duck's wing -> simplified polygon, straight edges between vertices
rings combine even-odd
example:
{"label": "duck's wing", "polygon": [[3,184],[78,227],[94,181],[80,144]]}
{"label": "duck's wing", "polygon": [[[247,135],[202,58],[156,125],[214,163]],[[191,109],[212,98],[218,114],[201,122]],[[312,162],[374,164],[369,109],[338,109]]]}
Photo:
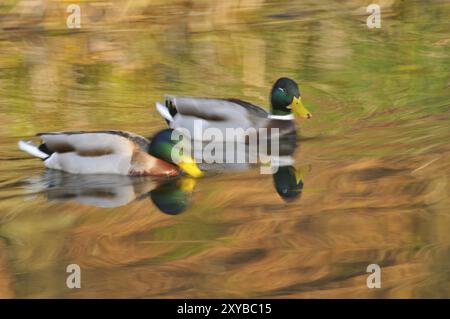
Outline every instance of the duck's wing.
{"label": "duck's wing", "polygon": [[248,113],[252,114],[253,116],[257,116],[261,117],[266,118],[270,115],[269,114],[266,110],[261,107],[245,101],[238,99],[226,99],[226,101],[228,101],[232,103],[237,104],[246,109]]}
{"label": "duck's wing", "polygon": [[39,133],[37,134],[43,141],[50,152],[64,153],[71,152],[81,153],[81,155],[87,155],[92,154],[92,156],[111,153],[131,153],[137,148],[143,151],[147,151],[150,144],[148,139],[133,133],[122,131],[111,130],[109,131],[79,131],[57,132],[51,132]]}
{"label": "duck's wing", "polygon": [[237,99],[218,99],[208,98],[188,97],[167,95],[165,98],[165,104],[172,117],[178,113],[184,116],[189,116],[208,121],[241,121],[244,119],[250,120],[255,117],[260,118],[267,118],[269,114],[266,110],[256,105]]}

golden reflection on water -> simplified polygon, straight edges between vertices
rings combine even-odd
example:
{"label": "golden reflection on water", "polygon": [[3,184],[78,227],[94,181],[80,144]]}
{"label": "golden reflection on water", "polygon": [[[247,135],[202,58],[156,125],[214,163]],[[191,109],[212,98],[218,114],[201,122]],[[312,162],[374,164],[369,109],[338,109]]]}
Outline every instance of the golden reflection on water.
{"label": "golden reflection on water", "polygon": [[[449,152],[448,3],[378,1],[384,13],[382,30],[366,30],[365,1],[316,1],[280,4],[274,1],[201,1],[188,5],[184,2],[140,1],[139,5],[121,1],[84,3],[82,8],[88,15],[78,32],[65,29],[65,2],[57,2],[43,15],[18,0],[0,8],[0,109],[3,124],[0,128],[0,297],[362,297],[449,297],[450,278]],[[196,182],[192,192],[180,194],[186,205],[179,215],[164,214],[150,194],[164,183],[156,180],[134,181],[106,181],[101,189],[88,178],[79,180],[63,174],[45,171],[40,162],[17,151],[16,140],[31,137],[38,131],[123,128],[149,137],[166,126],[152,105],[166,93],[221,97],[238,97],[266,106],[271,83],[281,75],[293,77],[300,83],[305,104],[313,110],[314,120],[300,123],[302,137],[294,154],[296,167],[303,171],[303,192],[295,201],[284,201],[275,190],[273,175],[261,175],[257,168],[212,172]],[[82,268],[82,290],[66,289],[66,265],[77,262]],[[366,288],[366,267],[374,262],[382,267],[382,289]],[[173,183],[169,191],[177,191],[182,184]]]}

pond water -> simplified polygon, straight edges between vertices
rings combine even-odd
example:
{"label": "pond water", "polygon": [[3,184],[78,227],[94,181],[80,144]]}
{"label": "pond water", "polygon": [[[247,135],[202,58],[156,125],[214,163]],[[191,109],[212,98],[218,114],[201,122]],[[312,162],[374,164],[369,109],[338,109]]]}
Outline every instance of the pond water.
{"label": "pond water", "polygon": [[[218,1],[192,3],[139,1],[139,6],[120,1],[83,3],[81,29],[70,30],[65,27],[65,2],[53,1],[54,6],[29,10],[17,0],[0,6],[0,278],[0,298],[151,297],[349,297],[353,298],[450,297],[450,116],[449,1],[381,1],[382,29],[367,29],[366,1],[306,1],[300,2],[250,1],[222,3]],[[153,105],[166,94],[238,98],[268,107],[268,95],[272,84],[279,76],[290,76],[300,84],[304,103],[312,111],[313,119],[298,122],[298,142],[292,156],[303,183],[300,196],[287,201],[276,191],[274,176],[260,173],[258,167],[219,168],[196,180],[183,178],[168,181],[149,178],[75,176],[45,169],[41,161],[17,150],[17,142],[44,131],[122,129],[149,137],[166,126]],[[82,269],[82,289],[66,288],[66,266],[77,263]],[[381,289],[367,289],[367,265],[381,265]]]}

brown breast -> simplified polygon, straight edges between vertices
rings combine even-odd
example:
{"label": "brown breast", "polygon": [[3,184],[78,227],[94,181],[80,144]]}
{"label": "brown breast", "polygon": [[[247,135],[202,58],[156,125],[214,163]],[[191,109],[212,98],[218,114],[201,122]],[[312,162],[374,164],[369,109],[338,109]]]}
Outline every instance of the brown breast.
{"label": "brown breast", "polygon": [[155,162],[152,168],[148,171],[146,173],[153,176],[176,176],[180,174],[181,172],[179,168],[175,165],[164,161],[159,159],[155,159]]}

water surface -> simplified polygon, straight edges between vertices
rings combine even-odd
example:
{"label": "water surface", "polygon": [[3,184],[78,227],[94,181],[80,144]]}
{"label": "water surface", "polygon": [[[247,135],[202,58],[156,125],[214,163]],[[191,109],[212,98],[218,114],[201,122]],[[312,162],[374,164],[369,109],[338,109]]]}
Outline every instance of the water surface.
{"label": "water surface", "polygon": [[[281,3],[273,1],[204,2],[188,5],[171,0],[165,5],[142,0],[139,5],[126,5],[119,2],[83,4],[82,29],[69,31],[65,26],[65,3],[42,9],[25,10],[26,5],[14,0],[0,7],[0,250],[0,298],[66,297],[353,297],[450,297],[450,180],[449,1],[378,1],[382,6],[382,29],[368,30],[364,1],[318,1]],[[149,136],[166,127],[153,106],[165,93],[217,97],[238,97],[267,107],[270,87],[279,76],[290,76],[300,83],[304,103],[313,112],[313,120],[299,123],[297,147],[294,152],[295,166],[303,175],[303,192],[294,200],[286,201],[275,191],[273,175],[262,175],[257,167],[215,171],[196,181],[185,179],[170,181],[121,177],[83,178],[45,170],[41,162],[17,150],[18,139],[32,139],[35,133],[44,131],[122,129]],[[382,289],[366,288],[366,266],[374,263],[382,266]],[[66,265],[76,263],[82,268],[82,289],[66,288]],[[179,207],[168,206],[175,197]]]}

